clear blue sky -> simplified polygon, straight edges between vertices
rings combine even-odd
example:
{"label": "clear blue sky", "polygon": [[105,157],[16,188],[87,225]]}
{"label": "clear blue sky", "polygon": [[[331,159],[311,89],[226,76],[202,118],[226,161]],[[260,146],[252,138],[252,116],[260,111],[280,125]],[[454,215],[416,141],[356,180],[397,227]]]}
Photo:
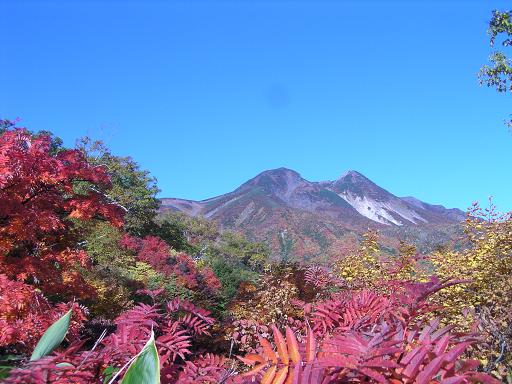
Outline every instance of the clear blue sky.
{"label": "clear blue sky", "polygon": [[502,210],[512,210],[512,135],[502,123],[512,112],[510,98],[478,85],[476,74],[491,52],[485,30],[493,8],[505,9],[511,2],[499,1],[215,1],[128,1],[42,1],[33,2],[0,0],[1,27],[0,40],[0,118],[22,118],[22,124],[32,129],[50,129],[72,146],[76,138],[86,134],[106,141],[116,155],[130,155],[158,178],[162,196],[201,199],[228,192],[263,170],[284,166],[294,169],[310,180],[334,179],[347,169],[356,169],[396,195],[413,195],[425,201],[464,209],[474,200],[484,201],[492,194]]}

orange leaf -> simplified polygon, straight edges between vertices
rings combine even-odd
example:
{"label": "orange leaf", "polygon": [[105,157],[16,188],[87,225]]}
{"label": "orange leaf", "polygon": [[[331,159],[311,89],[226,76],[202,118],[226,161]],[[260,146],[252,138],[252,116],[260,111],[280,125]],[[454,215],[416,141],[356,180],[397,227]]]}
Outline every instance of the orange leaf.
{"label": "orange leaf", "polygon": [[255,366],[255,367],[248,371],[242,374],[243,377],[247,377],[250,376],[255,375],[267,365],[265,364],[259,364]]}
{"label": "orange leaf", "polygon": [[292,369],[294,370],[290,370],[289,374],[286,380],[285,384],[296,384],[300,382],[300,376],[302,373],[302,368],[300,364],[298,364]]}
{"label": "orange leaf", "polygon": [[237,358],[247,365],[252,365],[256,363],[260,363],[264,364],[265,363],[265,359],[261,356],[256,354],[248,354],[244,356],[237,356]]}
{"label": "orange leaf", "polygon": [[299,352],[298,343],[296,338],[292,330],[288,327],[286,327],[286,338],[288,349],[289,356],[293,363],[295,364],[299,364],[301,360],[301,357]]}
{"label": "orange leaf", "polygon": [[268,360],[271,360],[273,364],[277,364],[277,356],[273,350],[271,345],[268,340],[265,339],[260,337],[259,339],[260,343],[263,347],[264,353]]}
{"label": "orange leaf", "polygon": [[309,324],[310,323],[307,323],[307,327],[306,346],[306,360],[307,362],[311,362],[315,359],[316,351],[316,341],[313,333]]}
{"label": "orange leaf", "polygon": [[276,344],[278,353],[280,358],[283,363],[283,364],[288,365],[289,361],[289,357],[288,355],[286,343],[284,338],[281,332],[274,326],[276,325],[272,325],[273,332],[275,344]]}
{"label": "orange leaf", "polygon": [[262,378],[260,383],[263,384],[271,384],[276,374],[277,367],[274,365],[266,371]]}
{"label": "orange leaf", "polygon": [[287,367],[289,366],[284,366],[286,367],[281,368],[277,373],[272,384],[283,384],[285,381],[287,377],[289,368]]}

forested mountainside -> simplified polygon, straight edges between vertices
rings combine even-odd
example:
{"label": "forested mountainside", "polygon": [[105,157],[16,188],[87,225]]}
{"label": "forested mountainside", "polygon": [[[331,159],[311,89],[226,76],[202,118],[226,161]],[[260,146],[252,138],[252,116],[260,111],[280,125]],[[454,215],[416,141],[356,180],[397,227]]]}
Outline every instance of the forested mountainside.
{"label": "forested mountainside", "polygon": [[397,247],[399,240],[405,240],[414,244],[424,253],[449,243],[457,242],[461,234],[461,223],[465,218],[465,213],[458,209],[449,209],[439,205],[428,204],[412,197],[397,197],[356,171],[348,171],[334,181],[312,182],[304,179],[295,171],[283,168],[263,172],[229,193],[201,201],[167,198],[161,199],[160,212],[179,211],[195,217],[202,217],[217,222],[222,229],[239,231],[255,241],[263,241],[270,245],[274,257],[284,260],[327,262],[342,250],[355,246],[360,239],[360,235],[370,228],[382,231],[382,244],[391,250]]}

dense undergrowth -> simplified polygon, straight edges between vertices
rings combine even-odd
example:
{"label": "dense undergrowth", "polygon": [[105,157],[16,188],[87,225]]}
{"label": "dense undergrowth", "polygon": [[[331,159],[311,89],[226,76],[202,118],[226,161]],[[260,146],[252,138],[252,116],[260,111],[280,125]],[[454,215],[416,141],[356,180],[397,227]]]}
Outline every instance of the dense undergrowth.
{"label": "dense undergrowth", "polygon": [[[431,383],[510,382],[512,286],[512,220],[510,215],[498,215],[492,206],[485,211],[476,205],[471,208],[465,223],[466,245],[462,250],[442,250],[420,256],[412,245],[402,243],[396,258],[380,252],[377,232],[368,232],[354,252],[342,254],[332,268],[271,262],[267,247],[231,232],[220,233],[213,223],[172,213],[157,216],[156,181],[131,159],[114,156],[102,144],[83,139],[73,151],[63,148],[60,141],[46,132],[32,133],[4,120],[0,126],[0,376],[7,383],[86,383],[131,382],[129,363],[148,345],[155,345],[161,383],[325,383],[379,382],[384,383]],[[35,360],[32,354],[46,330],[71,310],[64,341]]]}

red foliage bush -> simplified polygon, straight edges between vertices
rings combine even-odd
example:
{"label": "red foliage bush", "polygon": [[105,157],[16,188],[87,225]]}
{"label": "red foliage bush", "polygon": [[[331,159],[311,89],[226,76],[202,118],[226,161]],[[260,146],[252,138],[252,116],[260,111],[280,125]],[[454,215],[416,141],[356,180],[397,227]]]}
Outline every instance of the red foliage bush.
{"label": "red foliage bush", "polygon": [[[108,366],[121,366],[140,351],[152,329],[156,335],[156,343],[162,367],[162,379],[168,383],[205,384],[223,382],[227,384],[260,383],[276,383],[327,384],[365,382],[393,383],[498,383],[492,377],[477,370],[479,361],[461,358],[463,354],[480,339],[476,334],[458,334],[452,332],[452,326],[441,327],[439,320],[425,321],[424,316],[432,308],[428,302],[428,295],[447,285],[434,282],[421,285],[408,285],[403,288],[408,299],[399,300],[400,295],[363,291],[334,296],[331,300],[313,304],[307,312],[303,330],[286,327],[284,334],[274,325],[264,328],[267,338],[259,337],[258,347],[254,351],[238,359],[251,367],[246,373],[237,373],[241,369],[235,361],[211,354],[193,356],[193,339],[195,335],[208,335],[214,321],[209,312],[188,302],[177,299],[165,305],[165,309],[157,305],[139,304],[115,319],[116,331],[97,343],[97,348],[85,353],[80,342],[73,343],[65,350],[45,359],[30,363],[28,367],[14,371],[6,383],[31,383],[62,382],[93,383],[103,378],[103,371]],[[62,362],[69,363],[63,367]]]}
{"label": "red foliage bush", "polygon": [[118,317],[115,322],[117,330],[103,340],[104,349],[118,365],[127,361],[141,350],[153,330],[156,334],[156,344],[159,352],[161,365],[166,366],[175,362],[178,357],[185,360],[186,356],[191,353],[189,349],[194,334],[208,334],[208,329],[213,323],[213,318],[209,317],[210,312],[197,308],[189,302],[182,302],[177,299],[165,306],[165,312],[160,309],[158,305],[139,304]]}
{"label": "red foliage bush", "polygon": [[306,341],[300,344],[293,331],[287,327],[285,338],[277,328],[273,327],[273,341],[277,352],[268,340],[260,339],[262,353],[239,358],[253,368],[241,375],[258,383],[284,383],[327,384],[361,382],[396,383],[469,383],[473,382],[494,383],[500,382],[488,375],[477,371],[479,361],[461,359],[462,354],[472,345],[479,341],[476,334],[453,334],[451,326],[439,327],[439,319],[426,324],[418,314],[424,314],[430,307],[426,300],[429,294],[446,286],[438,283],[431,283],[423,286],[417,285],[404,287],[409,299],[401,301],[393,294],[374,293],[366,291],[315,305],[310,318],[312,329],[308,325]]}
{"label": "red foliage bush", "polygon": [[228,379],[233,373],[229,366],[230,361],[224,357],[208,353],[194,359],[193,361],[187,361],[181,372],[177,381],[182,384],[214,384],[221,383]]}
{"label": "red foliage bush", "polygon": [[324,289],[330,286],[335,286],[343,284],[337,277],[333,275],[331,271],[327,268],[319,266],[309,266],[305,268],[304,278],[305,282],[317,288]]}
{"label": "red foliage bush", "polygon": [[48,302],[44,296],[39,293],[32,287],[21,282],[11,281],[4,275],[0,275],[0,347],[8,347],[13,352],[27,352],[32,350],[46,329],[72,307],[74,308],[72,320],[70,325],[69,334],[71,338],[76,338],[82,325],[85,320],[85,315],[84,310],[77,305],[61,303],[53,306]]}
{"label": "red foliage bush", "polygon": [[142,239],[127,235],[120,240],[120,245],[136,253],[138,259],[147,263],[157,270],[169,276],[174,276],[180,285],[192,290],[197,290],[211,292],[217,292],[221,287],[221,283],[210,268],[206,267],[199,269],[194,260],[188,255],[184,253],[172,253],[170,247],[160,238],[153,236],[147,236]]}
{"label": "red foliage bush", "polygon": [[[84,341],[75,341],[67,348],[48,357],[29,363],[27,367],[14,370],[6,383],[52,383],[56,382],[71,383],[95,383],[104,377],[104,369],[108,366],[121,367],[140,351],[146,342],[152,330],[157,334],[156,343],[163,372],[168,368],[175,368],[175,363],[179,360],[183,362],[192,352],[190,348],[195,335],[206,335],[214,321],[209,311],[195,307],[192,303],[176,299],[162,308],[157,305],[139,304],[122,314],[115,320],[116,330],[105,338],[103,334],[96,342],[96,346],[87,352],[83,348]],[[76,333],[72,328],[69,335],[76,338]],[[64,367],[61,363],[68,363]],[[176,369],[175,375],[179,373]]]}

